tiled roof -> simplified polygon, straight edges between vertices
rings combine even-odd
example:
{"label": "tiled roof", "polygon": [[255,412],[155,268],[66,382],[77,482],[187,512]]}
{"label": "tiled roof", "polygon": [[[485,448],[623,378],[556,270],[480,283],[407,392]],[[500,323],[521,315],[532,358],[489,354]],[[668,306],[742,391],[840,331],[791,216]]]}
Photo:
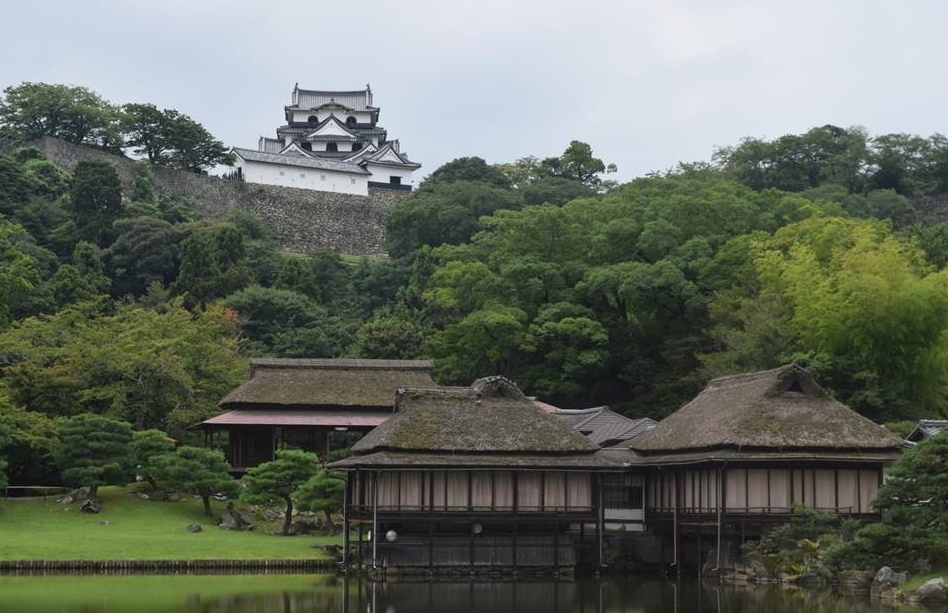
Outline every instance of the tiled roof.
{"label": "tiled roof", "polygon": [[244,160],[279,165],[329,170],[339,172],[362,175],[370,175],[371,173],[358,165],[337,160],[315,157],[304,157],[296,155],[286,155],[239,148],[232,148],[232,152]]}
{"label": "tiled roof", "polygon": [[295,92],[295,104],[290,107],[304,109],[316,108],[328,103],[335,103],[358,111],[375,110],[375,107],[367,105],[367,90],[343,91],[326,91],[299,89]]}

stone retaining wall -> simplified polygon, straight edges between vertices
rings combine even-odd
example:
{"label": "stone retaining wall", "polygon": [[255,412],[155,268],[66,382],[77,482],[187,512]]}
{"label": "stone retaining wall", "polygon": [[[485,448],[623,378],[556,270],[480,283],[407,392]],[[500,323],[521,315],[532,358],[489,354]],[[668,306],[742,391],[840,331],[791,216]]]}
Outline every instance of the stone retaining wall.
{"label": "stone retaining wall", "polygon": [[[368,196],[362,196],[239,182],[155,166],[152,170],[157,186],[166,193],[186,199],[196,204],[205,219],[221,219],[234,210],[246,211],[258,217],[283,250],[301,252],[323,250],[356,255],[376,255],[384,253],[384,235],[385,219],[392,205],[408,193],[394,190],[370,189]],[[127,191],[141,171],[143,163],[88,147],[78,146],[55,139],[45,138],[34,143],[48,159],[71,172],[81,160],[104,160],[115,166]]]}

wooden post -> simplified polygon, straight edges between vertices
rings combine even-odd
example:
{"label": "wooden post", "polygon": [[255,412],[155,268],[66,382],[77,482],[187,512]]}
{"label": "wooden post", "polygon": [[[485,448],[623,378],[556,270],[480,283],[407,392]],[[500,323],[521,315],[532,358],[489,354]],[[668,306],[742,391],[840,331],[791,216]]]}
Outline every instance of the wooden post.
{"label": "wooden post", "polygon": [[718,468],[717,493],[717,542],[716,546],[717,552],[717,557],[716,564],[718,573],[720,574],[722,563],[722,525],[723,501],[724,489],[723,485],[724,473],[724,467]]}
{"label": "wooden post", "polygon": [[372,563],[373,571],[377,569],[378,558],[377,557],[377,546],[379,537],[378,532],[378,491],[379,471],[374,471],[373,476],[373,526],[371,535],[372,543]]}
{"label": "wooden post", "polygon": [[342,569],[346,574],[349,570],[348,563],[350,551],[349,516],[349,510],[351,502],[352,491],[351,478],[352,472],[347,472],[344,498],[343,517],[343,558]]}
{"label": "wooden post", "polygon": [[597,476],[597,549],[598,565],[601,570],[604,564],[603,540],[604,524],[604,504],[603,481],[603,477],[600,472]]}
{"label": "wooden post", "polygon": [[676,575],[680,577],[680,562],[679,555],[680,543],[678,510],[679,502],[679,488],[678,471],[673,472],[673,559],[676,570]]}

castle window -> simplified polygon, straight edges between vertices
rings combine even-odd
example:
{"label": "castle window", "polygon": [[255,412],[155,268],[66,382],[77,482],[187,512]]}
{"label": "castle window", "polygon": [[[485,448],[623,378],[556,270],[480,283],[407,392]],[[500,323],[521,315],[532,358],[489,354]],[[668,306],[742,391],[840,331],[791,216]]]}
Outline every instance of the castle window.
{"label": "castle window", "polygon": [[347,127],[352,128],[356,126],[357,122],[356,118],[353,116],[348,116],[345,123],[346,123]]}
{"label": "castle window", "polygon": [[338,146],[336,142],[328,142],[326,146],[326,151],[329,152],[338,152]]}
{"label": "castle window", "polygon": [[309,124],[314,124],[318,123],[318,117],[315,115],[310,115],[307,120]]}
{"label": "castle window", "polygon": [[399,176],[390,176],[390,184],[393,185],[401,185],[401,177]]}
{"label": "castle window", "polygon": [[356,183],[356,179],[354,178],[350,178],[350,181],[352,185],[355,185]]}
{"label": "castle window", "polygon": [[364,146],[360,143],[357,142],[352,144],[352,151],[355,152],[361,150],[362,146]]}
{"label": "castle window", "polygon": [[307,151],[312,151],[312,143],[308,142],[305,142],[301,144],[301,148]]}

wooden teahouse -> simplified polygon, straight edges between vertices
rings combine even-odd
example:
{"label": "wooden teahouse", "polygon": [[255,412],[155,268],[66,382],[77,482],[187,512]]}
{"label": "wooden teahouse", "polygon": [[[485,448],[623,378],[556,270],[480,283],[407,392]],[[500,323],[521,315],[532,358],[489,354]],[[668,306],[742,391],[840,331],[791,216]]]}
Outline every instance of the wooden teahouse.
{"label": "wooden teahouse", "polygon": [[364,434],[388,419],[393,413],[395,391],[402,386],[433,386],[431,362],[421,360],[299,359],[255,358],[250,360],[250,378],[220,401],[222,413],[200,423],[208,439],[224,433],[227,437],[227,458],[235,473],[243,473],[247,469],[272,460],[277,449],[286,445],[317,453],[325,457],[336,439]]}
{"label": "wooden teahouse", "polygon": [[676,564],[688,538],[691,551],[702,551],[701,539],[707,538],[707,549],[715,547],[720,556],[722,539],[740,540],[757,536],[775,524],[785,522],[798,505],[865,520],[878,519],[878,512],[870,505],[882,481],[884,468],[899,457],[902,439],[829,397],[803,368],[792,364],[776,369],[715,379],[692,401],[628,444],[632,469],[643,474],[646,481],[645,513],[649,531],[673,536]]}
{"label": "wooden teahouse", "polygon": [[613,465],[601,457],[598,446],[527,399],[513,383],[499,376],[477,381],[470,387],[405,388],[398,390],[395,415],[352,446],[354,455],[331,465],[349,471],[345,515],[346,552],[351,529],[360,535],[351,558],[387,572],[435,572],[458,568],[465,572],[527,571],[541,569],[572,572],[578,560],[574,538],[576,526],[590,526],[593,555],[601,555],[602,513],[600,471]]}

